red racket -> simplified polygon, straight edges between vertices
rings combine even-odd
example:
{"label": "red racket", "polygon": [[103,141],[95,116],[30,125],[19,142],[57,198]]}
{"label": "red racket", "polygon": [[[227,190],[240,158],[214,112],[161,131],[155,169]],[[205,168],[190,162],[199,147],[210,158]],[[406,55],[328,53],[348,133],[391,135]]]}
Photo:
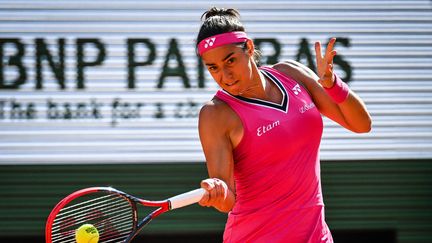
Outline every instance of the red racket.
{"label": "red racket", "polygon": [[[67,243],[75,243],[75,230],[84,224],[92,224],[99,230],[99,243],[110,242],[130,242],[139,232],[139,231],[153,219],[165,212],[192,204],[196,203],[201,199],[205,192],[202,188],[181,194],[162,201],[150,201],[141,199],[110,187],[94,187],[84,189],[74,192],[59,202],[51,212],[47,220],[45,232],[47,243],[54,243],[58,242]],[[150,213],[140,221],[138,221],[137,204],[140,204],[146,207],[155,207],[156,209]]]}

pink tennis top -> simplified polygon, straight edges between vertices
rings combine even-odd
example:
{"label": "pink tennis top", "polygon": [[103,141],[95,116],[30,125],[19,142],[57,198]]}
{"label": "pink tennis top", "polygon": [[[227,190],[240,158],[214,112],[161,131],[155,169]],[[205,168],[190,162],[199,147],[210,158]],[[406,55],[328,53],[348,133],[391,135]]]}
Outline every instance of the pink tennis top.
{"label": "pink tennis top", "polygon": [[228,216],[223,238],[226,243],[242,242],[287,243],[332,243],[333,239],[324,219],[324,207],[320,179],[320,171],[319,150],[323,127],[323,123],[320,113],[306,90],[294,80],[272,68],[263,67],[259,70],[279,88],[283,96],[281,104],[274,103],[262,100],[234,96],[223,90],[217,92],[216,97],[228,104],[236,113],[242,121],[244,132],[242,140],[233,152],[234,160],[234,174],[236,190],[236,204]]}

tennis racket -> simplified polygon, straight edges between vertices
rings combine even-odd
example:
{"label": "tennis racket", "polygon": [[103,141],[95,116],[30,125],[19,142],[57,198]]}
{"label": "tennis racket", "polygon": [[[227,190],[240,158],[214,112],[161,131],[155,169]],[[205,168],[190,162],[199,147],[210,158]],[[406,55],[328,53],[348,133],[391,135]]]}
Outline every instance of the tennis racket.
{"label": "tennis racket", "polygon": [[[75,243],[75,230],[84,224],[92,224],[99,230],[99,243],[110,242],[130,242],[139,232],[139,231],[153,219],[165,212],[192,204],[196,203],[201,199],[205,192],[202,188],[181,194],[162,201],[150,201],[141,199],[110,187],[93,187],[80,190],[73,193],[66,197],[57,204],[51,212],[47,220],[45,232],[47,243],[54,243],[58,242],[67,243]],[[157,208],[138,222],[138,218],[137,203],[147,207]]]}

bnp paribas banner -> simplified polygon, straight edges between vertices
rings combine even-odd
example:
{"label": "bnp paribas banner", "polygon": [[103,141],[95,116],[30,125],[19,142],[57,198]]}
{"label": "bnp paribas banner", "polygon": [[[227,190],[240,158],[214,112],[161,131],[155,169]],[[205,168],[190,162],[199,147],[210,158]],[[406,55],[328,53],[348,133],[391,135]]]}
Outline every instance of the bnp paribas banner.
{"label": "bnp paribas banner", "polygon": [[322,160],[352,160],[418,158],[432,158],[432,82],[432,59],[430,18],[423,13],[431,6],[400,1],[392,6],[377,1],[365,3],[359,2],[334,1],[329,4],[310,2],[271,1],[263,6],[244,1],[238,1],[228,6],[226,2],[188,3],[129,1],[121,4],[110,2],[96,4],[70,1],[34,3],[6,2],[0,3],[0,152],[0,164],[126,163],[204,162],[204,158],[199,141],[197,127],[199,110],[204,103],[212,98],[218,87],[196,54],[195,39],[200,26],[200,15],[211,6],[232,7],[239,10],[248,33],[262,54],[261,65],[269,65],[290,59],[299,61],[315,70],[314,41],[320,41],[325,45],[331,36],[337,38],[335,48],[339,52],[334,61],[337,72],[365,102],[373,117],[373,131],[368,134],[352,134],[324,117],[325,128],[321,150]]}
{"label": "bnp paribas banner", "polygon": [[[171,118],[175,119],[196,117],[202,100],[193,99],[195,94],[217,89],[207,74],[200,60],[189,60],[194,53],[194,44],[192,39],[186,43],[174,37],[167,40],[159,50],[157,41],[150,38],[128,38],[114,48],[101,38],[60,38],[54,39],[49,37],[32,39],[22,38],[0,38],[0,54],[3,61],[0,66],[0,86],[5,96],[9,93],[16,95],[37,95],[34,100],[12,97],[0,100],[0,119],[10,121],[49,120],[61,120],[65,122],[84,119],[105,121],[110,119],[113,126],[122,120],[146,118],[162,119]],[[177,99],[174,110],[166,111],[165,104],[152,99],[142,100],[138,96],[132,101],[126,100],[131,93],[150,92],[158,93],[173,91],[170,85],[176,88],[175,92],[182,92],[186,99]],[[281,54],[284,43],[276,38],[254,38],[256,49],[271,48],[271,54],[263,56],[263,65],[270,65],[281,61]],[[307,37],[299,39],[291,59],[304,62],[315,71],[314,56],[310,48],[310,41]],[[335,57],[334,64],[340,67],[346,83],[352,79],[352,67],[342,54]],[[338,37],[336,43],[346,48],[350,46],[350,39],[346,37]],[[94,92],[94,96],[90,99],[77,102],[79,96]],[[97,99],[98,94],[110,92],[111,99]],[[117,50],[113,48],[124,49],[124,53],[109,54]],[[150,80],[142,79],[143,75],[152,75]],[[190,49],[188,53],[181,52],[182,47]],[[154,112],[144,112],[146,106]],[[65,101],[63,97],[71,98]],[[115,61],[116,67],[111,66]],[[46,97],[42,101],[41,96]]]}

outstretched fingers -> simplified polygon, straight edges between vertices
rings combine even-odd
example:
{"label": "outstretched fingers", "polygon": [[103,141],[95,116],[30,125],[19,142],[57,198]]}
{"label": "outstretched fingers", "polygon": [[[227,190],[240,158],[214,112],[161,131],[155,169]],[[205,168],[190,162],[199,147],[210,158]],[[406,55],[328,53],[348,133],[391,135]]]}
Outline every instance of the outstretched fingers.
{"label": "outstretched fingers", "polygon": [[323,58],[321,50],[321,44],[318,40],[316,43],[315,41],[315,48],[316,56],[317,64],[318,66],[320,62],[321,63]]}
{"label": "outstretched fingers", "polygon": [[326,56],[329,56],[330,54],[333,50],[336,40],[336,38],[331,38],[327,46],[326,51]]}

